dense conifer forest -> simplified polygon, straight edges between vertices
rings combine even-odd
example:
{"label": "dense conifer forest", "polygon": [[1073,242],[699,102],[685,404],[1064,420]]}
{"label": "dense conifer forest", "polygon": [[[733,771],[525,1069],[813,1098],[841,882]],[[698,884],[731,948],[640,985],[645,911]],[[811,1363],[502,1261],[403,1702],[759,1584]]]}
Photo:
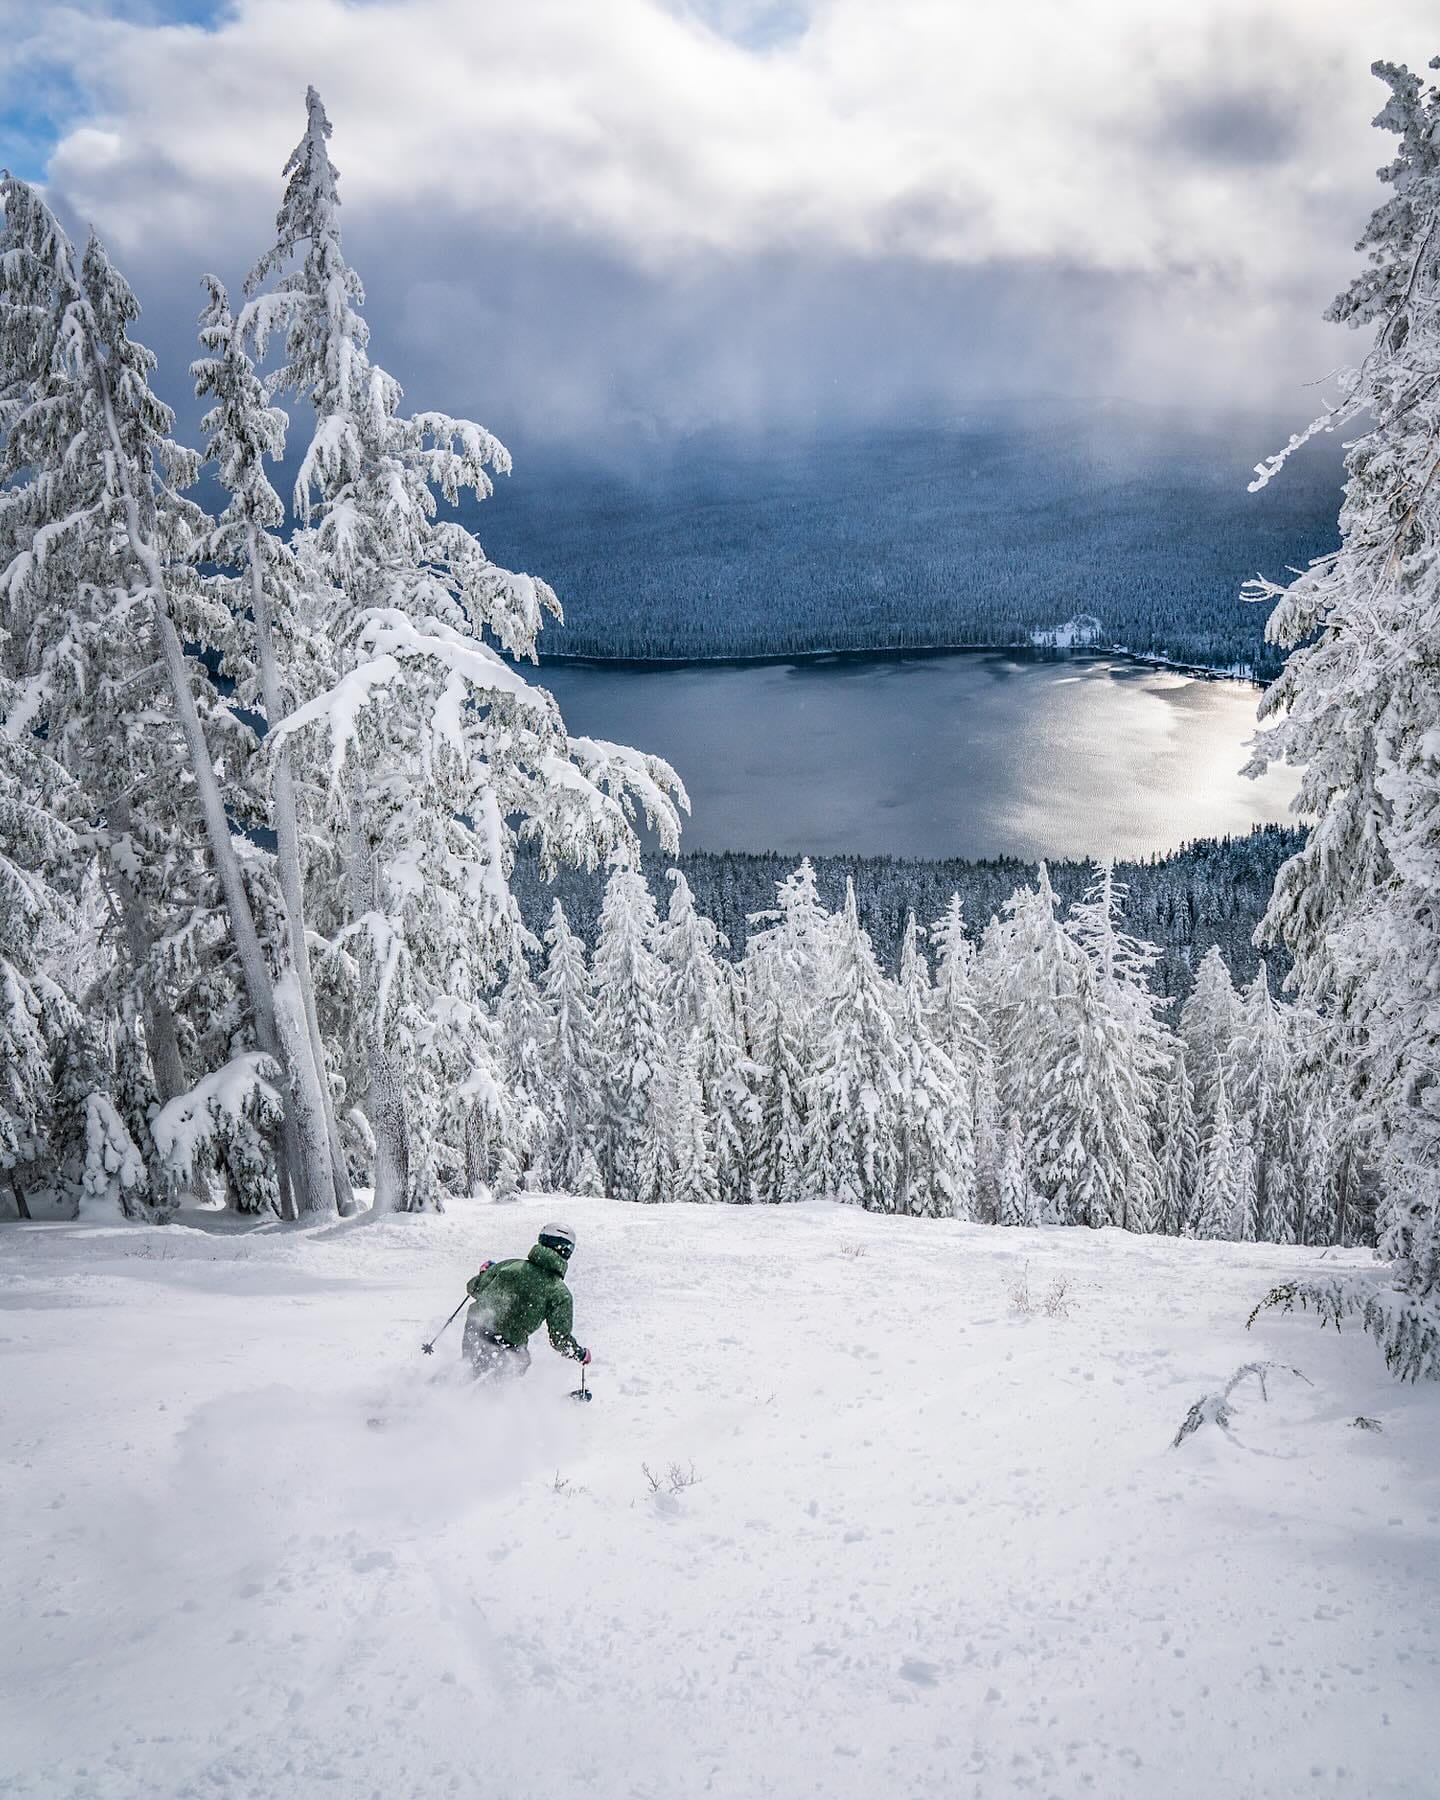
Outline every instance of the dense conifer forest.
{"label": "dense conifer forest", "polygon": [[1265,418],[1198,418],[1155,409],[1058,402],[1019,408],[1012,418],[846,436],[772,437],[753,442],[703,435],[665,445],[608,444],[606,462],[531,444],[477,521],[490,555],[545,577],[567,607],[567,623],[546,628],[544,654],[656,660],[803,653],[819,649],[1019,644],[1084,612],[1102,621],[1102,643],[1182,663],[1277,674],[1281,652],[1264,642],[1265,608],[1242,603],[1240,586],[1256,573],[1275,578],[1335,548],[1340,475],[1338,440],[1321,439],[1291,469],[1289,482],[1249,495],[1254,463],[1287,433]]}
{"label": "dense conifer forest", "polygon": [[[1266,825],[1245,836],[1201,841],[1170,855],[1116,864],[1116,877],[1128,890],[1127,913],[1130,929],[1162,950],[1148,980],[1154,992],[1181,999],[1187,995],[1207,950],[1218,945],[1236,982],[1243,985],[1256,975],[1259,953],[1251,940],[1282,865],[1305,841],[1299,830]],[[1011,857],[982,860],[820,856],[811,858],[820,899],[832,912],[842,906],[847,877],[854,881],[859,916],[883,968],[898,968],[908,912],[926,920],[938,917],[956,892],[975,933],[1018,889],[1034,882],[1038,866]],[[671,861],[685,876],[699,909],[723,934],[732,957],[744,950],[749,918],[772,907],[777,886],[792,872],[796,854],[683,852]],[[541,934],[554,899],[560,899],[573,929],[594,945],[605,884],[604,872],[568,868],[544,882],[535,857],[520,856],[512,883],[531,931]],[[1082,897],[1095,872],[1091,863],[1062,861],[1048,864],[1053,889],[1064,908]],[[645,868],[651,890],[662,909],[669,891],[665,860],[652,859]],[[1272,945],[1266,957],[1277,989],[1289,964],[1283,949]]]}

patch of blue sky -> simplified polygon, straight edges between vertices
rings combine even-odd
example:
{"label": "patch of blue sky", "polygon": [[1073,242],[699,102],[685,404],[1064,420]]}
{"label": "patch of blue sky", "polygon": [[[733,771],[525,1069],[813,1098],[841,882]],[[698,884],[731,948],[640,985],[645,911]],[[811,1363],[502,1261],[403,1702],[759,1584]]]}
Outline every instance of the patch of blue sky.
{"label": "patch of blue sky", "polygon": [[54,145],[65,128],[84,112],[84,97],[78,85],[64,68],[31,60],[16,78],[7,80],[0,94],[0,164],[28,181],[42,178]]}
{"label": "patch of blue sky", "polygon": [[[36,14],[33,35],[11,40],[6,66],[0,66],[0,165],[27,180],[43,179],[54,146],[65,132],[83,120],[89,109],[89,98],[63,59],[46,44],[42,14]],[[185,25],[214,30],[233,9],[234,0],[105,0],[93,5],[80,0],[69,9],[73,12],[145,27]]]}
{"label": "patch of blue sky", "polygon": [[99,0],[99,3],[83,5],[80,9],[100,17],[118,19],[137,24],[155,26],[159,25],[190,24],[211,29],[234,10],[235,0]]}
{"label": "patch of blue sky", "polygon": [[810,7],[807,0],[680,0],[680,9],[699,17],[717,33],[749,49],[766,50],[795,40],[804,35],[809,23]]}

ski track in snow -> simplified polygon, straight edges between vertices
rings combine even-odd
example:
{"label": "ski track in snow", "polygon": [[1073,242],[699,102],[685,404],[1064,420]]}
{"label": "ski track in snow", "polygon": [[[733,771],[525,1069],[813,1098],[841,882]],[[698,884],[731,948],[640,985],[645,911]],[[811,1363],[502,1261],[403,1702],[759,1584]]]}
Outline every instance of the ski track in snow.
{"label": "ski track in snow", "polygon": [[[1258,1294],[1322,1252],[1063,1230],[1023,1231],[887,1218],[821,1205],[743,1211],[529,1198],[508,1207],[455,1204],[445,1216],[251,1232],[8,1225],[0,1236],[0,1351],[5,1359],[0,1661],[0,1795],[35,1800],[504,1796],[509,1800],[893,1800],[1004,1796],[1265,1800],[1294,1795],[1409,1800],[1438,1792],[1432,1727],[1440,1675],[1440,1390],[1395,1385],[1368,1339],[1274,1316],[1242,1328]],[[429,1360],[418,1352],[483,1256],[524,1253],[542,1217],[558,1211],[577,1224],[576,1333],[595,1348],[592,1407],[567,1402],[576,1372],[537,1340],[533,1373],[514,1389],[481,1394],[458,1378],[459,1320]],[[1240,1391],[1233,1437],[1212,1426],[1169,1448],[1189,1405],[1248,1361],[1268,1356],[1306,1372]],[[1032,1295],[1067,1277],[1070,1316],[1016,1315],[1008,1291],[1027,1266]],[[669,1494],[667,1470],[694,1463],[695,1484]],[[1325,1266],[1368,1264],[1365,1252],[1329,1252]]]}

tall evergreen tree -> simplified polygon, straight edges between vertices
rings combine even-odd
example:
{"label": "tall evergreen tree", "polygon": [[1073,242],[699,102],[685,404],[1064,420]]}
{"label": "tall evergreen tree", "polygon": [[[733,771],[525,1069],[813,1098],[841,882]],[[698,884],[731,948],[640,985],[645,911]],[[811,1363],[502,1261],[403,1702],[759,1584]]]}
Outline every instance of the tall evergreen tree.
{"label": "tall evergreen tree", "polygon": [[1237,1236],[1237,1222],[1242,1206],[1245,1174],[1239,1142],[1229,1102],[1227,1073],[1223,1061],[1215,1072],[1214,1105],[1202,1152],[1199,1190],[1193,1225],[1195,1236],[1204,1239],[1227,1239]]}
{"label": "tall evergreen tree", "polygon": [[600,1086],[605,1138],[601,1167],[608,1192],[622,1198],[663,1199],[664,1165],[658,1118],[670,1060],[663,966],[653,950],[658,926],[653,898],[641,874],[628,868],[616,868],[607,882],[593,966],[598,1036],[604,1058]]}
{"label": "tall evergreen tree", "polygon": [[613,852],[632,855],[637,801],[669,848],[676,842],[678,778],[657,759],[567,733],[551,695],[526,683],[501,653],[532,657],[543,614],[560,612],[545,583],[497,567],[465,526],[439,516],[439,505],[491,494],[491,470],[509,472],[509,453],[479,425],[434,411],[405,415],[399,385],[370,359],[361,282],[343,255],[329,121],[313,88],[307,96],[307,130],[290,159],[275,243],[251,275],[251,291],[278,275],[244,310],[240,326],[260,357],[278,335],[286,353],[273,385],[311,404],[316,428],[297,470],[294,505],[308,533],[300,548],[339,595],[332,620],[336,679],[273,728],[273,744],[312,744],[313,782],[333,816],[346,917],[339,926],[355,968],[355,1012],[366,1068],[365,1105],[377,1146],[376,1203],[383,1208],[414,1206],[434,1145],[413,1141],[410,1097],[417,1061],[448,1012],[436,1003],[462,985],[468,998],[485,992],[518,924],[508,885],[518,824],[550,864],[562,857],[593,865]]}
{"label": "tall evergreen tree", "polygon": [[893,1211],[897,1207],[899,1167],[900,1052],[893,1001],[858,918],[853,883],[847,883],[845,906],[832,922],[825,1011],[807,1096],[806,1181],[811,1194],[880,1211]]}
{"label": "tall evergreen tree", "polygon": [[[1440,88],[1402,66],[1374,65],[1390,96],[1374,123],[1400,139],[1396,157],[1379,174],[1393,193],[1373,214],[1361,240],[1368,264],[1331,306],[1328,317],[1375,333],[1360,366],[1342,377],[1340,400],[1310,431],[1365,421],[1347,455],[1339,550],[1313,563],[1286,588],[1253,582],[1250,597],[1278,600],[1266,627],[1269,640],[1291,651],[1283,673],[1265,697],[1258,765],[1284,760],[1303,766],[1298,807],[1313,823],[1305,845],[1281,871],[1263,929],[1291,949],[1299,992],[1328,1016],[1338,1054],[1357,1071],[1363,1106],[1375,1118],[1385,1182],[1380,1248],[1393,1265],[1391,1283],[1309,1283],[1290,1293],[1334,1318],[1356,1310],[1402,1375],[1440,1374],[1440,1108],[1436,1104],[1440,1032],[1440,696],[1434,672],[1440,653],[1440,490],[1434,475],[1440,430]],[[1288,450],[1256,471],[1260,487],[1282,467]]]}
{"label": "tall evergreen tree", "polygon": [[925,962],[918,945],[914,913],[908,916],[902,954],[897,1011],[899,1032],[898,1181],[896,1210],[914,1215],[970,1218],[973,1211],[974,1153],[971,1097],[965,1082],[933,1032],[934,996]]}
{"label": "tall evergreen tree", "polygon": [[1083,954],[1060,922],[1047,867],[1041,863],[1035,887],[1018,890],[1006,904],[1003,918],[991,921],[983,937],[977,977],[996,1046],[997,1078],[1004,1117],[1019,1117],[1029,1138],[1041,1124],[1037,1087],[1046,1071],[1074,1046],[1077,1021],[1076,997],[1084,966]]}
{"label": "tall evergreen tree", "polygon": [[570,929],[561,902],[555,900],[545,937],[547,954],[540,985],[549,1024],[541,1043],[541,1091],[547,1118],[548,1163],[559,1189],[583,1194],[599,1191],[599,1167],[595,1152],[601,1133],[601,1064],[589,970],[583,943]]}
{"label": "tall evergreen tree", "polygon": [[1003,1152],[1002,1122],[993,1055],[987,1049],[982,1052],[975,1074],[974,1135],[975,1182],[975,1218],[994,1223],[999,1217],[1001,1187],[1001,1163]]}
{"label": "tall evergreen tree", "polygon": [[665,1000],[679,1040],[694,1039],[702,1111],[709,1135],[714,1178],[720,1199],[742,1202],[752,1199],[748,1150],[755,1137],[754,1100],[749,1082],[753,1066],[746,1056],[737,1017],[732,969],[716,953],[723,943],[715,924],[696,910],[689,884],[678,870],[670,870],[671,894],[667,917],[657,932],[657,953],[665,967]]}
{"label": "tall evergreen tree", "polygon": [[1193,989],[1182,1010],[1178,1030],[1185,1049],[1189,1073],[1194,1086],[1196,1117],[1203,1137],[1213,1121],[1220,1068],[1231,1060],[1241,1017],[1241,1006],[1222,952],[1215,945],[1203,957]]}
{"label": "tall evergreen tree", "polygon": [[[47,937],[62,924],[67,901],[47,877],[47,865],[63,867],[75,858],[74,833],[43,803],[44,795],[27,792],[27,777],[46,779],[43,760],[0,732],[0,1193],[17,1216],[32,1217],[29,1196],[38,1187],[50,1188],[56,1177],[57,1064],[67,1042],[80,1026],[80,1008],[46,972]],[[0,679],[0,705],[6,700],[6,685]]]}
{"label": "tall evergreen tree", "polygon": [[1200,1145],[1195,1116],[1194,1095],[1184,1043],[1175,1041],[1171,1062],[1162,1083],[1161,1129],[1158,1149],[1160,1170],[1159,1208],[1154,1229],[1172,1235],[1180,1235],[1189,1228],[1195,1209],[1200,1180]]}
{"label": "tall evergreen tree", "polygon": [[828,916],[819,900],[813,867],[807,858],[777,886],[775,909],[751,916],[751,927],[742,964],[745,1029],[753,1067],[750,1164],[755,1198],[773,1204],[804,1198],[809,1085],[814,1072],[829,949]]}
{"label": "tall evergreen tree", "polygon": [[[185,1094],[197,1070],[186,1067],[178,1011],[198,971],[180,964],[176,944],[226,956],[244,1014],[224,1052],[249,1039],[284,1065],[273,988],[257,927],[252,885],[259,866],[231,831],[226,801],[254,744],[183,644],[224,641],[226,622],[193,576],[201,514],[180,493],[197,478],[198,460],[168,437],[173,418],[148,385],[155,359],[130,333],[140,311],[132,292],[93,235],[80,258],[56,219],[27,183],[0,180],[6,223],[0,242],[0,578],[7,600],[6,662],[15,702],[5,727],[51,756],[84,797],[131,981],[142,1005],[158,1091],[168,1104]],[[302,1087],[286,1075],[280,1190],[293,1205],[308,1205],[316,1177],[295,1119]],[[170,1188],[173,1170],[151,1170],[152,1191]],[[192,928],[202,912],[214,925]],[[192,922],[177,941],[173,927]]]}
{"label": "tall evergreen tree", "polygon": [[506,978],[496,1006],[502,1049],[502,1074],[520,1127],[515,1145],[523,1171],[532,1184],[547,1187],[552,1179],[547,1157],[548,1133],[545,1112],[546,1079],[546,1043],[554,1026],[530,970],[525,940],[517,936],[508,961]]}
{"label": "tall evergreen tree", "polygon": [[[265,462],[283,457],[287,419],[269,403],[236,327],[224,285],[208,276],[209,302],[201,318],[200,338],[209,354],[191,365],[198,395],[213,402],[202,421],[207,453],[230,500],[199,545],[208,562],[236,572],[215,582],[235,621],[224,645],[237,703],[270,724],[279,723],[300,699],[311,696],[332,674],[329,638],[319,627],[330,608],[309,591],[317,578],[280,534],[286,512],[266,473]],[[278,1032],[284,1040],[296,1088],[297,1126],[312,1181],[307,1209],[354,1213],[355,1203],[340,1142],[315,992],[305,894],[306,876],[292,742],[283,737],[267,763],[265,823],[275,832],[277,881],[284,923],[271,950]]]}
{"label": "tall evergreen tree", "polygon": [[701,1057],[698,1032],[691,1030],[684,1036],[670,1058],[659,1101],[658,1133],[662,1144],[662,1188],[653,1198],[695,1203],[714,1203],[723,1198],[714,1156],[713,1135],[706,1121],[700,1072]]}
{"label": "tall evergreen tree", "polygon": [[996,1222],[1004,1226],[1038,1226],[1041,1222],[1041,1202],[1029,1177],[1024,1131],[1018,1118],[1013,1118],[1005,1133],[1000,1157]]}

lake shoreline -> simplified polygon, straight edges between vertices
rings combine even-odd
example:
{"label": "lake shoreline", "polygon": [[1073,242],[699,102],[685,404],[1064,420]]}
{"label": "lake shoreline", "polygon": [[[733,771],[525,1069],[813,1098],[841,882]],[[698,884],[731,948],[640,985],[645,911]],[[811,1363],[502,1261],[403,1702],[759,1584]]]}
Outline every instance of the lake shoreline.
{"label": "lake shoreline", "polygon": [[641,673],[696,669],[751,668],[809,664],[903,661],[966,654],[1009,655],[1036,662],[1064,662],[1088,660],[1123,660],[1145,668],[1165,670],[1203,680],[1241,682],[1263,692],[1270,684],[1249,671],[1185,663],[1116,646],[1091,645],[1069,648],[1030,644],[957,643],[921,646],[890,645],[867,648],[840,647],[740,655],[653,657],[610,657],[602,655],[540,652],[537,667],[584,668]]}

